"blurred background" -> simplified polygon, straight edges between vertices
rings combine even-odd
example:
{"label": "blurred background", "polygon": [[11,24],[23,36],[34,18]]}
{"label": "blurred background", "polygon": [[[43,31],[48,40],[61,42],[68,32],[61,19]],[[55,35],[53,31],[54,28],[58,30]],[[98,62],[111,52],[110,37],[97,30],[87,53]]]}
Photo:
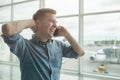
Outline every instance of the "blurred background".
{"label": "blurred background", "polygon": [[[85,56],[81,57],[78,59],[73,59],[63,58],[61,74],[61,80],[113,80],[120,80],[120,28],[120,0],[0,0],[0,35],[2,34],[1,30],[1,26],[5,23],[11,22],[11,21],[27,19],[31,19],[34,13],[40,8],[45,8],[43,7],[52,8],[56,10],[57,10],[57,19],[58,24],[65,25],[65,26],[79,43],[81,47],[85,50]],[[0,37],[0,80],[20,80],[20,77],[19,62],[16,56],[11,53],[8,47],[3,41],[2,37]],[[32,34],[33,34],[31,30],[27,29],[20,33],[26,38],[30,39]],[[56,39],[64,40],[63,36]],[[104,71],[99,71],[102,70]]]}

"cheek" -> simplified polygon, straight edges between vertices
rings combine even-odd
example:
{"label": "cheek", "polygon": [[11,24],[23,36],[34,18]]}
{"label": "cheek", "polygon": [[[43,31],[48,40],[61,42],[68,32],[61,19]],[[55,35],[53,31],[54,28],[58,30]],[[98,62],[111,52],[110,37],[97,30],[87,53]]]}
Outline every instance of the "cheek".
{"label": "cheek", "polygon": [[48,23],[50,24],[46,24],[46,28],[49,29],[52,27],[52,24]]}
{"label": "cheek", "polygon": [[43,31],[48,32],[50,28],[49,25],[46,25],[43,27]]}
{"label": "cheek", "polygon": [[49,31],[53,24],[51,23],[45,23],[42,25],[42,29],[45,31]]}

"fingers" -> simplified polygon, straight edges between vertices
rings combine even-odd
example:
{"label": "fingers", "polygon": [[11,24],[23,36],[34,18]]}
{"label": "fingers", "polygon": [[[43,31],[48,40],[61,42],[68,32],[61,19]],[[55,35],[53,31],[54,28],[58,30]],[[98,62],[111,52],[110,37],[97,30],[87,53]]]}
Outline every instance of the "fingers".
{"label": "fingers", "polygon": [[58,26],[57,29],[60,30],[62,26]]}
{"label": "fingers", "polygon": [[57,29],[60,30],[65,30],[65,28],[64,27],[60,25],[60,27],[59,25]]}

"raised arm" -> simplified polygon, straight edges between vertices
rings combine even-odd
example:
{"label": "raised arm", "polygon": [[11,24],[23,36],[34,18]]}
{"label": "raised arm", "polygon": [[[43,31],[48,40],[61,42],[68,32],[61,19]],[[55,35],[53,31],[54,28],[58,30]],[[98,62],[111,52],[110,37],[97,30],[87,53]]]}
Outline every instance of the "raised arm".
{"label": "raised arm", "polygon": [[16,21],[5,24],[2,26],[2,31],[4,35],[9,36],[10,36],[16,33],[20,33],[23,29],[30,28],[34,27],[35,26],[35,22],[32,20],[18,20],[20,21]]}
{"label": "raised arm", "polygon": [[66,29],[62,26],[61,26],[59,27],[58,28],[58,36],[64,36],[68,41],[71,45],[73,49],[79,56],[83,56],[85,54],[81,47],[80,47],[78,42],[77,44],[77,42]]}
{"label": "raised arm", "polygon": [[76,53],[78,53],[79,56],[83,56],[84,54],[84,52],[79,45],[79,43],[77,43],[77,41],[72,37],[70,33],[67,33],[67,35],[65,37],[71,45],[73,49]]}

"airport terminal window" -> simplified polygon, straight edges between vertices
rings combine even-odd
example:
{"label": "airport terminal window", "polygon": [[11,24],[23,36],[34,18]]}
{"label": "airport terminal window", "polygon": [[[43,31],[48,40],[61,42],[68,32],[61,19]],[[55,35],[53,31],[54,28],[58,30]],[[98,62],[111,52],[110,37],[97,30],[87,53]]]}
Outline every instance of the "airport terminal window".
{"label": "airport terminal window", "polygon": [[116,10],[120,10],[120,0],[84,0],[84,13],[98,12],[109,11]]}
{"label": "airport terminal window", "polygon": [[[36,11],[37,9],[38,11],[39,5],[39,1],[34,1],[30,2],[19,4],[13,6],[13,20],[17,20],[26,19],[31,19],[33,15]],[[24,9],[23,10],[23,8],[24,8]],[[22,15],[23,14],[25,15]]]}
{"label": "airport terminal window", "polygon": [[11,6],[6,6],[8,7],[0,7],[0,22],[9,21],[11,20]]}
{"label": "airport terminal window", "polygon": [[[84,16],[84,48],[86,52],[86,55],[84,57],[84,72],[91,72],[100,74],[102,73],[110,75],[119,76],[120,72],[117,70],[119,70],[120,60],[120,31],[119,33],[120,27],[119,29],[120,23],[120,13],[111,13],[107,14],[94,15]],[[102,65],[106,67],[106,71],[105,72],[101,72],[98,68]],[[89,69],[88,67],[89,65]]]}
{"label": "airport terminal window", "polygon": [[[79,12],[79,0],[69,0],[71,1],[67,0],[45,0],[45,7],[53,8],[53,9],[57,10],[57,14],[58,16],[67,15],[72,15],[80,13]],[[53,5],[53,3],[54,3],[54,4]]]}
{"label": "airport terminal window", "polygon": [[[119,64],[120,66],[120,48],[119,50],[120,44],[120,36],[119,38],[120,32],[120,27],[119,29],[120,23],[120,11],[119,13],[120,4],[119,6],[120,1],[118,0],[81,0],[83,1],[77,0],[57,0],[7,0],[4,0],[0,1],[0,29],[2,24],[8,22],[12,20],[31,19],[33,14],[38,8],[45,7],[52,8],[56,10],[57,10],[58,14],[57,13],[58,24],[60,24],[65,25],[68,30],[69,30],[78,42],[78,37],[81,37],[79,33],[79,27],[83,27],[83,40],[83,46],[86,53],[84,57],[82,59],[81,57],[83,65],[79,65],[79,61],[75,59],[71,59],[63,58],[63,62],[62,69],[64,70],[71,71],[70,76],[68,74],[62,75],[61,76],[61,80],[67,80],[65,79],[74,80],[117,80],[115,79],[110,79],[111,78],[118,77],[119,77],[120,80]],[[0,38],[0,62],[3,62],[0,66],[0,80],[18,80],[20,77],[19,67],[13,65],[9,65],[10,64],[9,61],[14,63],[19,63],[19,62],[15,55],[11,54],[11,53],[8,47],[3,41],[1,37]],[[83,70],[81,74],[83,74],[83,76],[87,74],[93,74],[95,78],[90,78],[84,77],[81,79],[79,79],[80,76],[76,74],[72,74],[74,73],[73,70],[77,73],[82,71],[77,71],[79,70]],[[32,33],[30,29],[26,29],[20,34],[29,39],[33,33]],[[83,2],[83,10],[78,6],[82,6],[79,2]],[[46,3],[40,6],[40,1],[44,3]],[[81,21],[79,21],[79,17],[81,19],[83,16],[83,21]],[[101,76],[101,78],[97,78],[96,75]],[[8,63],[5,62],[5,66],[3,61],[8,61]],[[104,77],[108,76],[109,78],[109,79],[104,78]],[[2,34],[1,29],[0,30],[0,35]],[[60,38],[60,39],[65,40],[64,38]],[[103,71],[100,71],[102,67]],[[14,4],[10,3],[13,1]],[[75,75],[74,77],[73,79],[73,75]],[[23,14],[24,12],[24,15],[20,15]],[[111,77],[109,77],[109,76],[113,76]],[[83,22],[83,26],[82,23],[82,22]],[[80,15],[79,14],[80,11]]]}

